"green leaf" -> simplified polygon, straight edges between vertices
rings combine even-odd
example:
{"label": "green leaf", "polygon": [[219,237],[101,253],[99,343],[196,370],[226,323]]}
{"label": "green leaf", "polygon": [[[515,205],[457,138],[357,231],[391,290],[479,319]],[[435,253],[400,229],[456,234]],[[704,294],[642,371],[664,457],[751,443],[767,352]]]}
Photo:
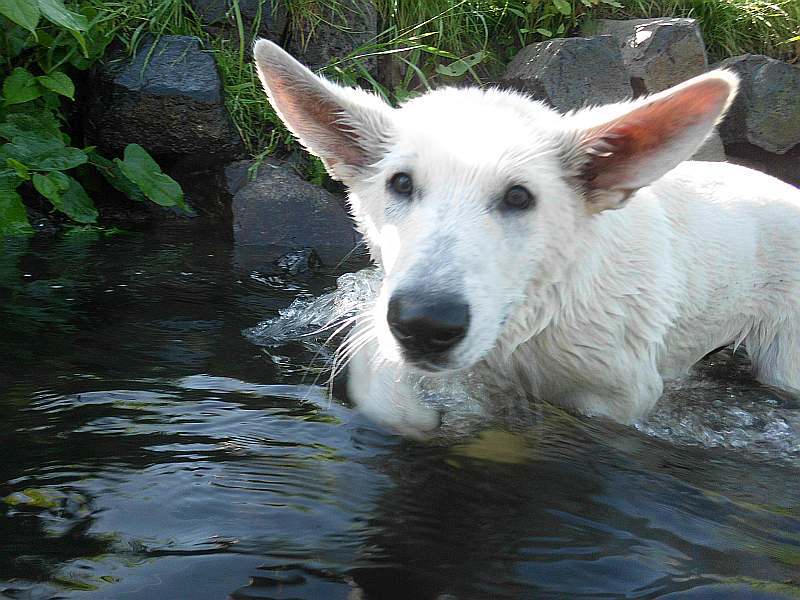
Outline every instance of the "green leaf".
{"label": "green leaf", "polygon": [[129,144],[124,150],[124,160],[114,159],[124,175],[141,189],[145,196],[155,203],[167,207],[176,206],[188,210],[181,187],[175,180],[163,173],[158,165],[147,152],[146,150],[137,144]]}
{"label": "green leaf", "polygon": [[486,55],[485,51],[481,51],[455,61],[448,65],[436,65],[436,71],[441,74],[452,77],[460,77],[476,65],[483,61]]}
{"label": "green leaf", "polygon": [[86,153],[76,148],[66,147],[62,140],[31,133],[28,133],[12,137],[12,142],[1,147],[9,157],[13,158],[23,163],[31,169],[41,171],[60,171],[74,168],[89,161]]}
{"label": "green leaf", "polygon": [[542,28],[537,28],[535,31],[545,37],[549,38],[553,36],[553,32],[550,30]]}
{"label": "green leaf", "polygon": [[7,115],[6,121],[0,124],[0,136],[10,140],[17,136],[33,133],[46,137],[53,137],[61,140],[60,123],[52,113],[48,111],[43,110],[33,114],[23,113],[14,113]]}
{"label": "green leaf", "polygon": [[40,76],[36,78],[40,85],[41,85],[47,89],[74,100],[75,87],[72,81],[67,75],[62,72],[53,72],[52,74]]}
{"label": "green leaf", "polygon": [[69,177],[58,171],[54,171],[45,175],[39,174],[34,174],[32,180],[35,189],[43,196],[49,200],[55,205],[57,202],[61,202],[61,197],[63,193],[69,189]]}
{"label": "green leaf", "polygon": [[118,164],[100,155],[95,151],[88,152],[89,157],[89,161],[106,180],[113,187],[133,200],[144,202],[147,198],[139,187],[123,174]]}
{"label": "green leaf", "polygon": [[37,98],[41,96],[41,90],[35,78],[30,72],[23,68],[17,67],[12,72],[3,82],[3,93],[5,100],[5,106],[23,103]]}
{"label": "green leaf", "polygon": [[55,208],[66,215],[74,221],[81,223],[95,223],[97,219],[98,213],[92,202],[79,182],[73,178],[68,176],[64,176],[68,181],[67,189],[62,193],[54,195],[48,198]]}
{"label": "green leaf", "polygon": [[53,23],[74,32],[88,31],[88,20],[84,15],[70,11],[64,5],[62,0],[38,0],[38,7],[44,17]]}
{"label": "green leaf", "polygon": [[37,42],[33,36],[31,36],[29,31],[21,27],[10,27],[6,29],[6,35],[7,59],[11,59],[16,58],[22,54],[27,49],[35,46]]}
{"label": "green leaf", "polygon": [[38,0],[39,7],[43,16],[54,24],[66,28],[78,42],[85,57],[89,54],[83,33],[89,29],[88,19],[84,15],[70,11],[64,5],[62,0]]}
{"label": "green leaf", "polygon": [[8,166],[15,170],[16,173],[19,178],[27,182],[30,178],[29,170],[27,166],[20,162],[12,158],[7,158],[6,162]]}
{"label": "green leaf", "polygon": [[552,0],[555,7],[560,13],[566,16],[570,16],[572,13],[572,7],[570,2],[566,0]]}
{"label": "green leaf", "polygon": [[36,2],[29,0],[0,0],[0,13],[30,32],[34,33],[39,20],[40,14],[39,7]]}
{"label": "green leaf", "polygon": [[33,231],[28,221],[27,214],[21,198],[16,191],[16,187],[22,182],[15,177],[0,177],[0,236],[15,235],[30,233]]}

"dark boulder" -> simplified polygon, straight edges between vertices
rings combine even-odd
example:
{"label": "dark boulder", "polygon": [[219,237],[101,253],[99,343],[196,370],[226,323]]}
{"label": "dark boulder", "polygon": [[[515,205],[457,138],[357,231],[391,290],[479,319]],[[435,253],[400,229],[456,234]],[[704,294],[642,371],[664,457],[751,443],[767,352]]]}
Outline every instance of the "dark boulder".
{"label": "dark boulder", "polygon": [[594,33],[601,35],[611,35],[616,41],[621,51],[624,63],[630,75],[633,89],[636,95],[641,95],[661,91],[688,79],[708,71],[708,60],[702,35],[697,20],[688,18],[665,18],[619,20],[601,19],[593,24]]}
{"label": "dark boulder", "polygon": [[301,275],[311,275],[320,267],[321,260],[313,248],[301,248],[301,249],[290,251],[279,258],[276,262],[277,266],[290,275],[296,276]]}
{"label": "dark boulder", "polygon": [[741,82],[738,95],[720,128],[720,133],[726,146],[745,143],[775,154],[785,154],[800,144],[800,67],[760,55],[744,55],[724,60],[715,66],[732,70],[740,76]]}
{"label": "dark boulder", "polygon": [[[271,0],[237,0],[236,5],[239,11],[238,16],[234,10],[235,0],[189,0],[193,10],[203,24],[209,31],[223,35],[234,41],[238,42],[238,26],[237,17],[241,17],[243,27],[246,34],[269,39],[281,43],[287,33],[286,28],[289,21],[284,3]],[[248,53],[250,43],[253,39],[248,39]]]}
{"label": "dark boulder", "polygon": [[[295,57],[313,70],[318,70],[334,61],[351,54],[360,47],[374,43],[378,35],[378,14],[373,3],[362,0],[345,0],[335,3],[318,3],[319,14],[313,15],[299,15],[291,19],[286,47]],[[371,71],[375,69],[375,59],[371,57],[362,59],[362,63],[366,69]]]}
{"label": "dark boulder", "polygon": [[624,100],[632,96],[630,80],[617,43],[610,35],[587,38],[561,38],[528,45],[520,51],[508,66],[502,78],[501,83],[530,94],[536,98],[545,101],[558,110],[565,111],[593,104],[602,104]]}
{"label": "dark boulder", "polygon": [[346,256],[359,244],[361,238],[344,206],[344,199],[306,181],[289,166],[272,160],[263,162],[252,181],[247,175],[244,163],[238,163],[228,168],[229,182],[232,191],[237,188],[232,204],[234,238],[237,245],[258,245],[292,249],[312,248],[325,264],[333,265]]}
{"label": "dark boulder", "polygon": [[[186,187],[196,188],[197,193],[187,195],[199,212],[217,215],[224,214],[227,208],[224,200],[211,193],[205,198],[204,191],[211,191],[219,181],[221,167],[243,151],[242,144],[225,107],[221,81],[212,56],[201,49],[198,39],[186,36],[163,36],[156,42],[151,39],[142,44],[135,57],[108,61],[93,74],[93,94],[88,104],[86,122],[87,139],[107,154],[120,156],[128,144],[137,143],[149,151],[167,172]],[[205,176],[212,176],[213,182],[204,182]]]}

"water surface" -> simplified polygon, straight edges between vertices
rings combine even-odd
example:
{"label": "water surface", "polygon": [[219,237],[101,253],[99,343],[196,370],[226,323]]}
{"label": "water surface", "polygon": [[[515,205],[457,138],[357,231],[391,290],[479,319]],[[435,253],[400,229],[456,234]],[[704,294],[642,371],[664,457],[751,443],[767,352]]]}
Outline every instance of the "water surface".
{"label": "water surface", "polygon": [[498,426],[448,444],[429,445],[407,442],[372,425],[338,400],[330,400],[312,369],[315,348],[297,341],[268,349],[243,334],[299,299],[307,299],[333,289],[339,272],[330,268],[309,279],[285,276],[262,250],[237,250],[213,231],[174,229],[108,237],[86,234],[4,242],[0,256],[0,441],[0,598],[220,599],[271,598],[344,599],[625,598],[800,598],[800,409],[753,383],[738,360],[722,354],[704,366],[698,378],[671,392],[655,416],[638,428],[622,427],[537,406],[535,423],[525,427]]}

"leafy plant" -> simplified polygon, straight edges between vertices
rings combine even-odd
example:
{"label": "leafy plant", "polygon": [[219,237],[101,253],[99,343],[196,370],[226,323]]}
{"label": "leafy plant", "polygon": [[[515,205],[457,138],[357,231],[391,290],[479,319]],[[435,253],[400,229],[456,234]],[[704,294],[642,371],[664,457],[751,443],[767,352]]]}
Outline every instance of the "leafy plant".
{"label": "leafy plant", "polygon": [[160,205],[189,210],[177,183],[164,174],[143,148],[133,145],[128,147],[122,160],[108,161],[90,147],[76,147],[67,133],[66,109],[75,98],[76,88],[70,73],[86,69],[103,54],[114,33],[108,28],[109,14],[98,10],[86,2],[64,5],[63,0],[0,0],[0,42],[4,50],[0,55],[0,76],[2,80],[2,95],[0,105],[0,235],[18,234],[32,231],[20,191],[42,197],[57,211],[75,223],[88,224],[97,223],[98,213],[80,180],[86,169],[92,167],[114,187],[136,201],[149,200]]}

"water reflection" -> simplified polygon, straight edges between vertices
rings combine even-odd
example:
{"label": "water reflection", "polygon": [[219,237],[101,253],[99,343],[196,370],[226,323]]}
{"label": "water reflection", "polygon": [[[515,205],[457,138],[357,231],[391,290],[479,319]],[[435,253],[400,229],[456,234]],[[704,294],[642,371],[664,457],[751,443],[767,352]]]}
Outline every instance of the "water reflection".
{"label": "water reflection", "polygon": [[680,395],[648,432],[577,418],[544,406],[535,427],[513,432],[496,428],[446,447],[410,444],[377,429],[342,404],[330,401],[305,370],[315,350],[295,343],[266,351],[240,335],[301,296],[319,295],[334,284],[334,271],[309,279],[287,278],[263,250],[235,251],[211,232],[173,230],[108,239],[97,235],[6,243],[0,262],[0,403],[5,418],[0,422],[0,598],[65,598],[218,599],[222,598],[399,599],[690,597],[790,597],[800,595],[800,493],[792,447],[710,447],[669,438],[689,432],[675,428],[688,414],[679,399],[690,397],[710,411],[727,384],[744,403],[764,394],[778,416],[789,420],[797,410],[729,373],[714,384]]}

